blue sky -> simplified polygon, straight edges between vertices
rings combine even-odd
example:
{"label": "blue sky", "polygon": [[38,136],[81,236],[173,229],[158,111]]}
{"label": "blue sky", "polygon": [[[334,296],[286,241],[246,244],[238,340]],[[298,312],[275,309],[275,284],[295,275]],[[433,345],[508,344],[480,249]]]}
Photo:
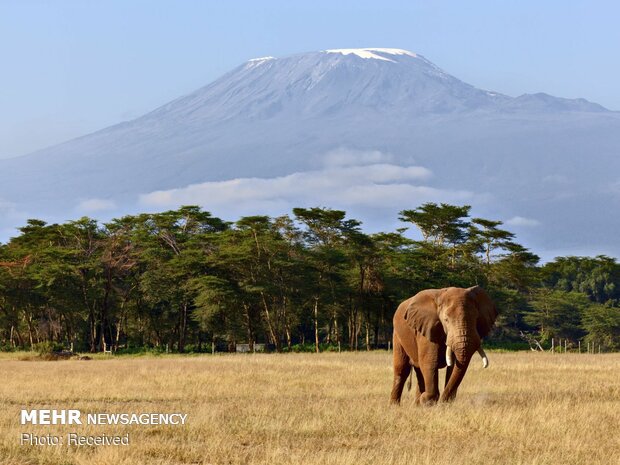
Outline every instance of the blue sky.
{"label": "blue sky", "polygon": [[380,47],[404,48],[422,54],[446,71],[478,87],[515,95],[540,91],[563,97],[583,97],[620,111],[620,61],[617,54],[620,48],[620,3],[611,1],[524,0],[482,1],[319,1],[307,2],[275,1],[245,2],[129,0],[69,1],[0,0],[0,158],[24,154],[140,115],[172,99],[204,85],[249,58],[268,55],[281,56],[298,52],[335,48]]}

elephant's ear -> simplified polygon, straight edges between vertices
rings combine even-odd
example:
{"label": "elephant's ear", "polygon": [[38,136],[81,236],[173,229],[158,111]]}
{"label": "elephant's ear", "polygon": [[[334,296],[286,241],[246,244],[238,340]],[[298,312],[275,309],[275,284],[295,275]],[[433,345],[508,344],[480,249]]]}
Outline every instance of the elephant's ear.
{"label": "elephant's ear", "polygon": [[436,299],[440,290],[424,290],[415,295],[412,299],[404,314],[404,318],[410,327],[421,334],[432,342],[439,343],[445,341],[445,334],[441,323],[438,316]]}
{"label": "elephant's ear", "polygon": [[481,338],[485,337],[490,332],[497,317],[497,310],[494,304],[486,292],[481,287],[476,286],[468,289],[470,295],[476,303],[478,310],[478,316],[476,324],[478,333]]}

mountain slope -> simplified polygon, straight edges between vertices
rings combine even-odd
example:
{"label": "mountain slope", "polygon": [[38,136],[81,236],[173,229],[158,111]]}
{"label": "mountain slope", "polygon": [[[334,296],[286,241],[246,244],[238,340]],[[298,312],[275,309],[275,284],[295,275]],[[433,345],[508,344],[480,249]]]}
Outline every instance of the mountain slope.
{"label": "mountain slope", "polygon": [[[463,189],[493,197],[484,208],[507,218],[518,215],[546,217],[550,208],[568,221],[572,214],[567,208],[592,216],[593,208],[583,195],[614,199],[615,172],[619,167],[616,155],[620,142],[620,115],[583,99],[569,100],[542,94],[524,95],[515,98],[475,88],[446,73],[420,55],[397,49],[344,49],[300,54],[282,58],[265,57],[246,62],[205,87],[169,103],[141,117],[32,154],[0,162],[0,203],[31,214],[75,216],[85,200],[98,199],[131,211],[142,194],[200,183],[250,177],[270,178],[322,168],[326,153],[340,148],[360,152],[374,150],[386,154],[394,165],[418,164],[433,172],[432,183],[436,189]],[[572,236],[561,226],[547,231],[568,245]],[[563,189],[563,201],[555,199]],[[567,180],[559,185],[548,180]]]}

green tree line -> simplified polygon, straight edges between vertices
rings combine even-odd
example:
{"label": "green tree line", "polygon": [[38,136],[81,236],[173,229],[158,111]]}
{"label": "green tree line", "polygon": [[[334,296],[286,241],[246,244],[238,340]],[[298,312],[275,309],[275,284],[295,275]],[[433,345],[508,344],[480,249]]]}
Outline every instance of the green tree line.
{"label": "green tree line", "polygon": [[[129,351],[148,347],[180,352],[234,349],[235,343],[268,343],[275,351],[340,348],[354,350],[385,347],[391,339],[391,318],[399,302],[425,288],[482,285],[492,296],[500,310],[500,318],[489,342],[498,345],[515,344],[529,337],[547,345],[551,338],[595,342],[610,351],[620,347],[620,267],[612,257],[561,257],[539,267],[539,258],[515,241],[515,237],[497,221],[470,217],[470,207],[430,203],[399,213],[404,227],[393,232],[368,234],[343,211],[324,208],[295,208],[291,214],[279,217],[249,216],[232,223],[224,221],[195,206],[185,206],[173,211],[127,216],[101,224],[90,217],[55,225],[31,218],[20,230],[20,234],[0,246],[0,346],[6,350],[34,347],[38,344],[54,344],[82,351]],[[411,240],[404,235],[407,228],[418,228],[423,240]]]}

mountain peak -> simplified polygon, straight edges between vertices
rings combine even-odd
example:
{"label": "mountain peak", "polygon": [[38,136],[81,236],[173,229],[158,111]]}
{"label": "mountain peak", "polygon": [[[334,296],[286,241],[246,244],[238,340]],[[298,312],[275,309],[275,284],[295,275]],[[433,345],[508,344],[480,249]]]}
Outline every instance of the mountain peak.
{"label": "mountain peak", "polygon": [[406,50],[393,48],[357,48],[353,49],[332,49],[323,51],[326,53],[339,53],[343,55],[347,55],[352,54],[365,59],[375,59],[387,61],[395,61],[383,56],[386,55],[405,55],[413,57],[417,57],[416,54]]}
{"label": "mountain peak", "polygon": [[[286,205],[309,206],[333,202],[332,207],[365,212],[365,218],[388,222],[385,214],[426,202],[473,202],[513,217],[546,218],[537,228],[555,241],[570,245],[576,230],[587,243],[604,245],[603,250],[619,250],[615,236],[599,233],[620,228],[620,217],[605,214],[605,207],[618,203],[620,112],[607,112],[601,107],[581,99],[564,99],[540,93],[513,97],[477,88],[440,69],[420,54],[392,48],[357,48],[314,51],[273,58],[261,57],[246,61],[207,85],[135,119],[29,155],[0,162],[0,234],[29,217],[42,215],[51,222],[82,214],[122,215],[157,206],[201,204],[218,216],[245,209],[243,214],[267,213],[275,217],[287,211]],[[423,181],[390,173],[409,171],[413,163],[433,173],[434,177]],[[325,162],[340,152],[359,163],[341,171]],[[372,155],[374,168],[366,167],[367,153]]]}

